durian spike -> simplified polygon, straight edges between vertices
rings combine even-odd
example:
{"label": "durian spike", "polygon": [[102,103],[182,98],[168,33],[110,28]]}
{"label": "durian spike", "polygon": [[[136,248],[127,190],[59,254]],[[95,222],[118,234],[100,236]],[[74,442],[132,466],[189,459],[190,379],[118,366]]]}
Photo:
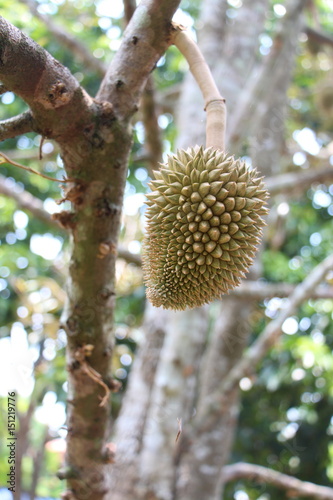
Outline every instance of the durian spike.
{"label": "durian spike", "polygon": [[173,38],[173,43],[183,55],[187,61],[192,74],[199,86],[205,102],[205,110],[207,114],[206,123],[206,148],[212,147],[224,151],[226,122],[226,112],[225,99],[221,96],[213,78],[210,69],[197,45],[182,27],[173,23],[175,31]]}

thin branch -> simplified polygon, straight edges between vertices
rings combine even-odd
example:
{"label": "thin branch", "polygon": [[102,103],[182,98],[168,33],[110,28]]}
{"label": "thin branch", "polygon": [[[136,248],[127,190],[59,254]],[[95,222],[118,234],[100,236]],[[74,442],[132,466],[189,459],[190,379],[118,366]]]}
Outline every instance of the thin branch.
{"label": "thin branch", "polygon": [[323,168],[304,170],[299,170],[295,172],[288,173],[265,178],[265,185],[271,196],[274,196],[281,193],[299,192],[309,187],[313,182],[324,182],[333,180],[333,168],[329,166]]}
{"label": "thin branch", "polygon": [[333,488],[322,486],[309,482],[300,480],[290,476],[262,466],[240,462],[223,467],[223,480],[226,482],[234,481],[238,479],[248,479],[252,481],[257,481],[261,483],[268,483],[287,491],[289,497],[294,497],[298,496],[314,498],[320,500],[333,500]]}
{"label": "thin branch", "polygon": [[305,34],[307,35],[309,39],[317,43],[322,44],[326,44],[332,46],[333,46],[333,37],[331,36],[327,33],[320,31],[314,29],[308,26],[307,25],[304,29]]}
{"label": "thin branch", "polygon": [[227,393],[234,388],[243,377],[253,373],[257,364],[265,355],[282,334],[282,325],[287,318],[294,314],[297,308],[306,300],[311,297],[314,289],[319,285],[326,275],[333,267],[333,253],[314,268],[303,282],[298,285],[288,299],[288,303],[281,311],[277,317],[268,324],[259,337],[248,350],[238,364],[235,365],[218,391],[219,396]]}
{"label": "thin branch", "polygon": [[156,102],[159,108],[164,113],[169,113],[173,114],[178,104],[181,92],[182,83],[176,83],[171,86],[165,89],[156,92]]}
{"label": "thin branch", "polygon": [[19,115],[0,122],[0,141],[4,141],[6,139],[12,138],[22,134],[34,131],[34,121],[30,110],[29,110]]}
{"label": "thin branch", "polygon": [[21,169],[29,172],[51,181],[62,183],[66,183],[70,181],[69,179],[64,179],[60,180],[46,175],[31,168],[14,161],[2,152],[0,152],[0,164],[5,163],[15,166]]}
{"label": "thin branch", "polygon": [[54,37],[54,38],[71,52],[78,57],[82,63],[89,68],[97,72],[102,76],[105,74],[107,68],[102,61],[94,57],[88,49],[74,37],[61,27],[56,25],[51,18],[51,17],[45,14],[41,14],[38,10],[39,4],[33,0],[19,0],[28,7],[32,14],[44,23],[48,30]]}

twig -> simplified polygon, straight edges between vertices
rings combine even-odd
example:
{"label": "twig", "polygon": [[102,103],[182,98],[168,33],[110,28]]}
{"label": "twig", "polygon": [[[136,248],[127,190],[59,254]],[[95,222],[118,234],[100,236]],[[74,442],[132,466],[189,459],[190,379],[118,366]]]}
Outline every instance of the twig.
{"label": "twig", "polygon": [[[14,160],[38,160],[39,155],[39,151],[37,150],[40,148],[34,146],[32,149],[26,150],[10,149],[6,149],[6,152],[7,156]],[[44,153],[44,158],[46,157],[50,158],[52,157],[56,157],[57,152],[56,147],[53,151],[48,153]]]}
{"label": "twig", "polygon": [[[18,136],[19,135],[29,132],[34,131],[34,121],[30,110],[29,110],[19,115],[0,122],[0,141]],[[3,93],[0,88],[0,94]]]}
{"label": "twig", "polygon": [[333,500],[333,488],[328,487],[301,480],[268,468],[262,466],[240,462],[230,465],[224,467],[222,473],[224,482],[234,481],[238,479],[247,479],[260,482],[268,483],[288,491],[288,497],[294,497],[298,496],[315,498],[322,500]]}
{"label": "twig", "polygon": [[207,113],[206,128],[206,147],[215,147],[213,148],[224,150],[226,119],[226,112],[225,99],[221,97],[210,70],[198,46],[181,27],[174,25],[175,31],[173,42],[186,59],[189,65],[190,70],[199,86],[205,102],[205,109]]}
{"label": "twig", "polygon": [[52,181],[61,183],[65,183],[70,182],[70,179],[63,179],[61,180],[50,177],[35,170],[16,162],[12,160],[2,152],[0,152],[0,164],[3,163],[7,163],[39,176]]}
{"label": "twig", "polygon": [[88,49],[75,38],[62,28],[56,25],[48,15],[42,14],[38,10],[38,4],[33,0],[19,0],[23,3],[28,6],[29,10],[40,20],[44,23],[48,30],[63,46],[68,48],[70,52],[74,54],[88,67],[97,72],[102,76],[106,73],[106,67],[103,62],[93,56]]}

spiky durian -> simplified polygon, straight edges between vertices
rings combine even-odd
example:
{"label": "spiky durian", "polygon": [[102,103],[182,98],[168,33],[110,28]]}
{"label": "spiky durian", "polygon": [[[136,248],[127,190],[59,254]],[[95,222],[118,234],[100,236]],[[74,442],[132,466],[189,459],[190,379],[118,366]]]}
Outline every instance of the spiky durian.
{"label": "spiky durian", "polygon": [[212,148],[205,149],[197,147],[183,150],[168,158],[168,164],[163,164],[159,171],[154,172],[155,178],[150,184],[151,191],[147,196],[147,233],[144,240],[143,251],[143,265],[144,279],[147,286],[147,295],[153,305],[178,310],[195,307],[209,302],[238,285],[251,264],[258,244],[264,222],[261,216],[266,214],[265,201],[268,195],[255,169],[250,170],[242,160],[238,160]]}

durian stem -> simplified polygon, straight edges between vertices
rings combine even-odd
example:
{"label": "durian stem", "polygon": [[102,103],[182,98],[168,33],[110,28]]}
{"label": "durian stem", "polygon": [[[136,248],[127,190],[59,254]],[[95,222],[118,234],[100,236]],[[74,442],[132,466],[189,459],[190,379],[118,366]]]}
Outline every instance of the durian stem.
{"label": "durian stem", "polygon": [[205,102],[205,111],[207,112],[206,129],[206,147],[213,147],[217,149],[224,150],[226,121],[226,109],[225,100],[220,94],[212,75],[208,65],[195,41],[178,25],[174,24],[175,31],[173,39],[174,44],[184,56],[188,63],[192,74],[199,86]]}

